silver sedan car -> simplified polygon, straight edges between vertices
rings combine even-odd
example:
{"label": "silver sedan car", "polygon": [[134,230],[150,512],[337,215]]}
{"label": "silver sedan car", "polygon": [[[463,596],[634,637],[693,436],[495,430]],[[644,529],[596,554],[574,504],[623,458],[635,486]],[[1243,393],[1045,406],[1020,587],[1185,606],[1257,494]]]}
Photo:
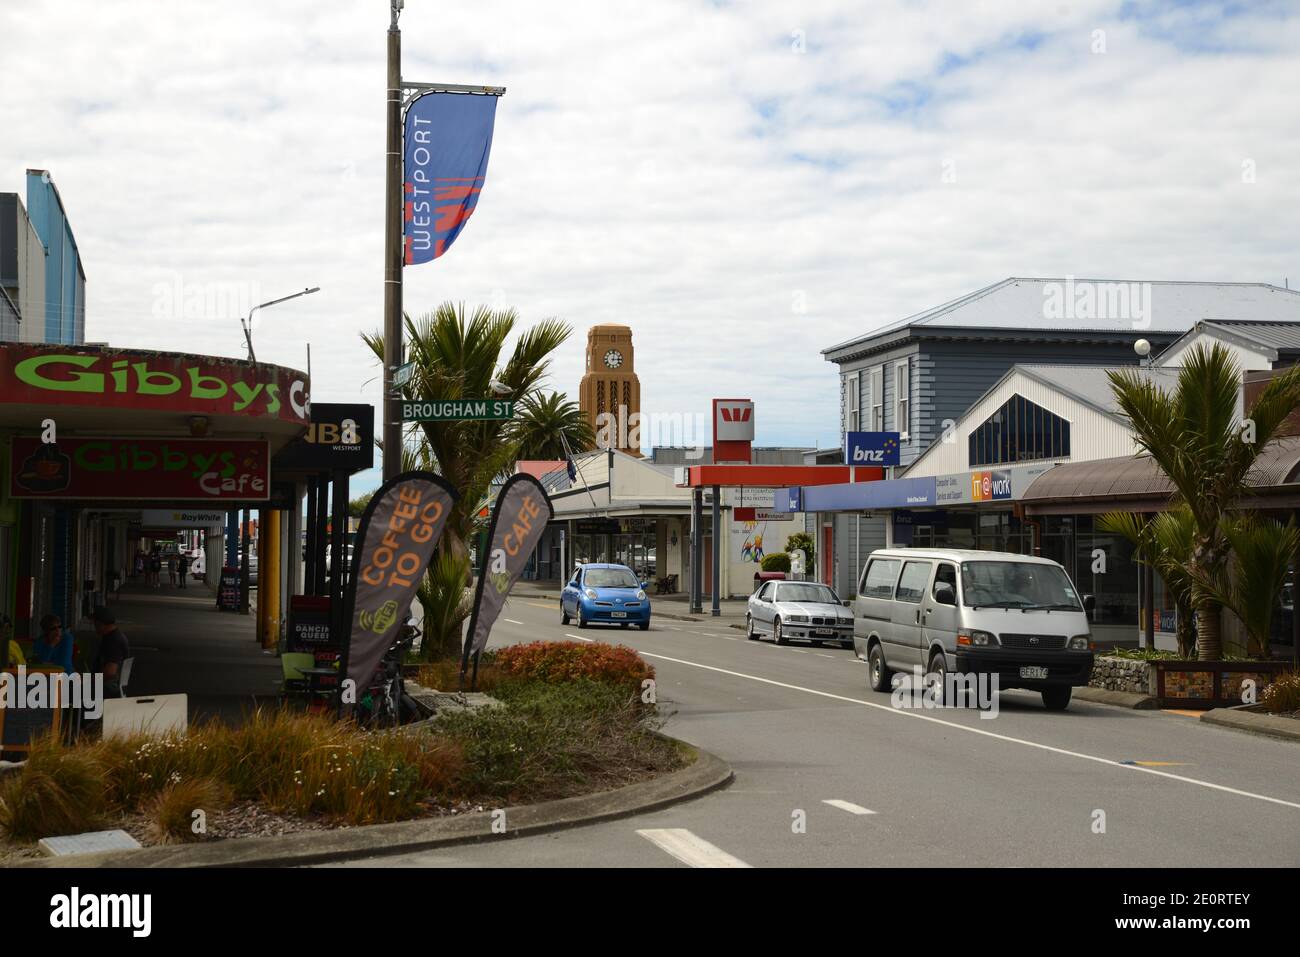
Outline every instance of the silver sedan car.
{"label": "silver sedan car", "polygon": [[811,582],[767,581],[749,598],[746,617],[746,633],[749,640],[757,640],[760,636],[771,635],[776,644],[785,644],[792,639],[809,640],[818,645],[827,642],[837,642],[845,649],[853,648],[853,615],[829,586]]}

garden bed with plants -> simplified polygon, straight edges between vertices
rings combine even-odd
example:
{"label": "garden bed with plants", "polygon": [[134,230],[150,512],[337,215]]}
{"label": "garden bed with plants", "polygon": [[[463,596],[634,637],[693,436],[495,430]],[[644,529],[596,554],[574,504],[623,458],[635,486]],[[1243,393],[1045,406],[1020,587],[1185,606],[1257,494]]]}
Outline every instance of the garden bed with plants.
{"label": "garden bed with plants", "polygon": [[1256,710],[1277,717],[1288,718],[1300,721],[1300,672],[1290,672],[1275,679],[1263,692]]}
{"label": "garden bed with plants", "polygon": [[[66,745],[50,738],[36,742],[26,763],[0,779],[0,862],[39,855],[34,843],[44,837],[121,827],[146,845],[273,835],[464,813],[610,790],[682,768],[690,760],[685,749],[658,733],[663,720],[651,693],[654,670],[630,649],[599,644],[537,642],[483,656],[478,685],[506,706],[446,715],[419,727],[373,733],[327,717],[288,710],[260,710],[236,728],[214,722],[194,727],[184,736],[116,738]],[[443,670],[454,676],[456,663],[427,665],[423,683],[437,687]]]}

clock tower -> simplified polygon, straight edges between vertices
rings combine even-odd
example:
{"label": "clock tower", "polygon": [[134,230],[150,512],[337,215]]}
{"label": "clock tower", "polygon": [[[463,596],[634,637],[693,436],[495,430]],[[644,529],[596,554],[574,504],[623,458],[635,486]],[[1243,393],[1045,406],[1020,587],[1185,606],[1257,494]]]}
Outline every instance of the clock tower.
{"label": "clock tower", "polygon": [[579,386],[579,406],[591,421],[598,447],[610,446],[640,457],[639,441],[640,397],[639,379],[635,371],[631,328],[623,325],[600,325],[589,329],[586,353],[585,373]]}

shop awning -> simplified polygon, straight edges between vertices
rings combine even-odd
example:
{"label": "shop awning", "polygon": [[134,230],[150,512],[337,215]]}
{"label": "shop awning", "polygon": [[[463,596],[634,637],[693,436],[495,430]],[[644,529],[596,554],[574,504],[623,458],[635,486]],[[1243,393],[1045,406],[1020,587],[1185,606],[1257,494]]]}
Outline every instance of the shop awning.
{"label": "shop awning", "polygon": [[[1100,513],[1120,509],[1128,511],[1161,511],[1167,507],[1173,487],[1151,458],[1144,456],[1123,457],[1057,465],[1035,479],[1020,500],[1026,514]],[[1259,458],[1249,480],[1259,493],[1247,503],[1256,507],[1300,508],[1300,486],[1297,482],[1297,473],[1300,469],[1300,436],[1283,438],[1269,444]]]}

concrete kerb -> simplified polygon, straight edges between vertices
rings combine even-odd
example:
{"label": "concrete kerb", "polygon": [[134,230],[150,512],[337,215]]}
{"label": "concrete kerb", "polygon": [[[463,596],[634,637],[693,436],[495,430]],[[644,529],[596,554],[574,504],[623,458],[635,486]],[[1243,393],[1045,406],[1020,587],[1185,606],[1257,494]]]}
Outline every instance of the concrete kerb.
{"label": "concrete kerb", "polygon": [[1198,718],[1201,722],[1240,731],[1262,735],[1300,743],[1300,720],[1282,717],[1251,710],[1255,705],[1213,709],[1205,712]]}
{"label": "concrete kerb", "polygon": [[1072,699],[1130,709],[1147,710],[1157,710],[1159,706],[1159,699],[1152,696],[1087,686],[1081,686],[1073,688]]}
{"label": "concrete kerb", "polygon": [[137,850],[94,853],[21,862],[12,866],[45,868],[88,867],[152,868],[159,867],[270,867],[301,866],[392,855],[486,841],[533,835],[646,813],[706,795],[730,784],[734,776],[731,767],[716,755],[677,742],[697,759],[688,767],[656,778],[605,792],[504,809],[506,829],[503,833],[493,833],[495,819],[492,811],[449,817],[307,832],[277,837],[241,838],[208,843],[150,847]]}

